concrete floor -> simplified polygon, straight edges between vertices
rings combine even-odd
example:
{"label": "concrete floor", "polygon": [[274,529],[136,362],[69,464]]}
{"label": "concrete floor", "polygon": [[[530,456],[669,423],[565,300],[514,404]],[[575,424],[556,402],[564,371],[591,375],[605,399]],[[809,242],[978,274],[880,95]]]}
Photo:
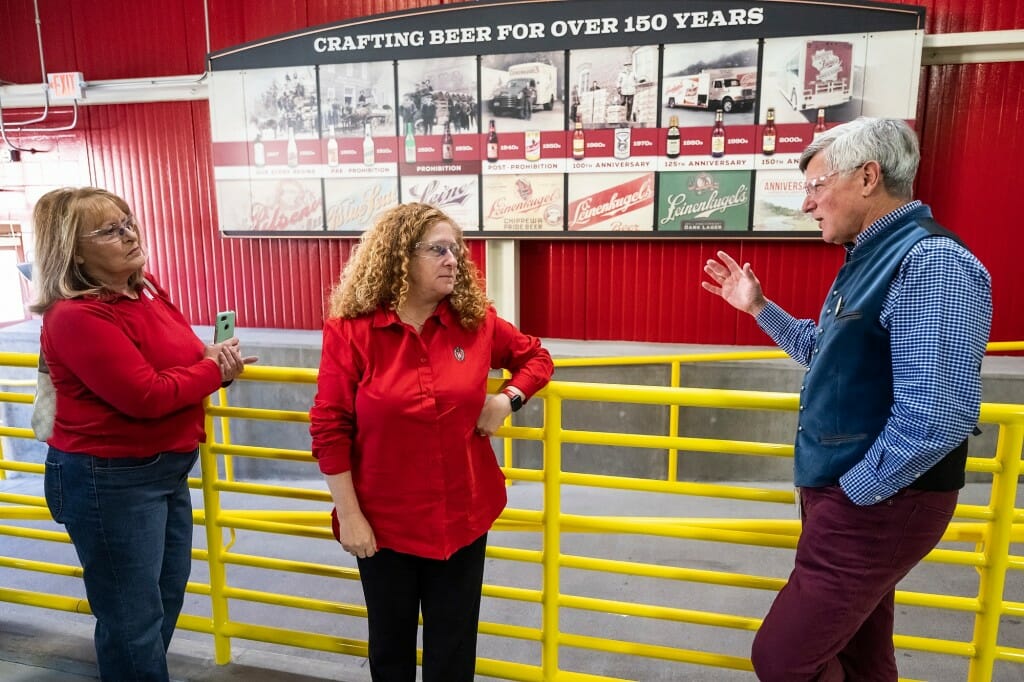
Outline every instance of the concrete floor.
{"label": "concrete floor", "polygon": [[[232,664],[216,666],[211,637],[179,629],[169,656],[172,679],[199,682],[311,682],[325,680],[368,682],[368,670],[364,658],[232,639]],[[94,679],[92,617],[0,602],[0,680],[7,682],[68,682]],[[792,553],[787,550],[638,536],[582,534],[563,537],[563,553],[783,578],[792,566]],[[762,617],[774,595],[770,592],[562,569],[562,593]],[[560,616],[561,631],[747,657],[752,632],[565,609]],[[563,514],[794,518],[792,506],[567,487],[563,495]],[[561,669],[632,680],[729,682],[755,679],[750,673],[563,647],[559,659]],[[365,620],[334,615],[231,602],[233,619],[361,639],[365,638]],[[232,584],[304,596],[359,603],[358,583],[231,567]],[[239,531],[236,551],[342,565],[352,562],[335,543]],[[898,606],[897,633],[969,641],[974,619],[944,611]],[[906,579],[901,589],[968,596],[977,593],[977,572],[971,567],[923,564]],[[967,660],[900,649],[897,653],[904,679],[950,682],[967,679]],[[81,581],[0,567],[0,587],[81,595]],[[75,564],[71,546],[23,540],[0,535],[0,555]],[[540,607],[521,602],[484,598],[482,621],[539,627]],[[539,644],[482,635],[478,651],[481,657],[538,664]],[[489,558],[485,580],[490,584],[539,587],[539,567]],[[540,509],[540,485],[519,483],[509,488],[510,508]],[[224,496],[224,508],[258,505],[292,509],[324,508],[310,503]],[[491,546],[538,548],[537,534],[494,531]],[[39,477],[23,476],[0,483],[0,491],[41,495]],[[1024,625],[1019,619],[1003,618],[1000,643],[1024,647]],[[1024,681],[1024,665],[998,664],[992,682]],[[1007,580],[1007,599],[1024,602],[1024,580],[1018,573]],[[972,483],[963,493],[962,502],[986,502],[988,487]],[[206,598],[189,594],[186,613],[207,614]],[[291,481],[287,484],[321,490],[321,481]],[[193,579],[206,581],[204,564],[195,563]],[[197,547],[204,544],[201,530],[196,535]]]}

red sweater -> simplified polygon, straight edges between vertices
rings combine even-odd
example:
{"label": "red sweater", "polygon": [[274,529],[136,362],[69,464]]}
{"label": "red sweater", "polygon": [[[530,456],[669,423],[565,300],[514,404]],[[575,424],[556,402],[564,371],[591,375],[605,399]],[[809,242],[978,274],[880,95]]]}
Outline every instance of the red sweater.
{"label": "red sweater", "polygon": [[61,450],[101,457],[147,457],[162,452],[190,452],[205,438],[203,399],[221,385],[221,372],[215,360],[203,358],[204,346],[162,289],[142,287],[138,300],[119,295],[58,300],[43,316],[41,344],[57,394],[56,420],[49,444]]}
{"label": "red sweater", "polygon": [[446,299],[418,335],[392,311],[382,309],[355,319],[330,319],[325,326],[317,395],[310,413],[313,454],[325,475],[351,471],[358,500],[380,547],[428,558],[445,559],[486,532],[504,508],[506,500],[504,479],[488,437],[475,436],[475,426],[486,397],[486,381],[491,368],[508,368],[512,374],[510,382],[528,397],[546,385],[554,369],[550,356],[537,339],[522,333],[490,309],[478,330],[464,330]]}

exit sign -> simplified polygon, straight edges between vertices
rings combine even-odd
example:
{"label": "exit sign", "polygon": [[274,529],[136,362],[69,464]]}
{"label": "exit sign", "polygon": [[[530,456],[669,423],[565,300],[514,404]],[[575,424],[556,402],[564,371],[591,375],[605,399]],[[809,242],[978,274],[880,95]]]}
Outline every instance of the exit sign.
{"label": "exit sign", "polygon": [[51,96],[57,99],[82,99],[83,74],[80,72],[59,72],[48,74],[48,84]]}

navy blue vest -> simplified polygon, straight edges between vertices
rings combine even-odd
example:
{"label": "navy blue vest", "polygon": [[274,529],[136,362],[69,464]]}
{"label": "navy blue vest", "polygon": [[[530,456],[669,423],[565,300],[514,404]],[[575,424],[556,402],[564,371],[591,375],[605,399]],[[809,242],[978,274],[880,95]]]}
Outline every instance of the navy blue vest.
{"label": "navy blue vest", "polygon": [[[889,286],[908,251],[921,239],[932,237],[958,238],[933,220],[928,206],[922,206],[855,249],[838,273],[821,311],[817,339],[801,391],[799,422],[795,450],[795,482],[797,486],[819,487],[837,484],[840,477],[861,460],[884,428],[893,402],[893,379],[889,332],[878,321]],[[933,490],[954,490],[963,486],[967,447],[965,441],[914,483],[912,487]]]}

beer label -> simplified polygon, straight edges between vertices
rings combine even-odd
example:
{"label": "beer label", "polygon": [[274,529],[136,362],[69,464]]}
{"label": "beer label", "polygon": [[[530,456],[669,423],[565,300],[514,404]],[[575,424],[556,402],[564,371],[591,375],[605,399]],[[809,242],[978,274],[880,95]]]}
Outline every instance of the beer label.
{"label": "beer label", "polygon": [[772,153],[775,151],[776,141],[776,136],[773,134],[765,134],[763,137],[763,141],[762,148],[764,153]]}
{"label": "beer label", "polygon": [[669,136],[666,141],[666,155],[672,158],[679,156],[681,147],[680,142],[680,138],[678,134],[674,136]]}
{"label": "beer label", "polygon": [[245,181],[217,181],[218,196],[226,197],[226,201],[218,202],[220,214],[221,229],[226,232],[233,231],[285,232],[290,231],[323,231],[322,197],[319,179],[282,178],[273,180]]}
{"label": "beer label", "polygon": [[725,141],[726,139],[724,135],[713,135],[711,139],[711,154],[720,156],[725,153]]}
{"label": "beer label", "polygon": [[569,204],[568,217],[570,230],[594,230],[627,231],[651,230],[654,216],[654,172],[646,172],[638,174],[624,173],[578,174],[569,176]]}
{"label": "beer label", "polygon": [[573,158],[578,160],[585,158],[585,139],[582,133],[574,134],[572,148]]}
{"label": "beer label", "polygon": [[662,173],[659,178],[658,231],[746,230],[749,212],[751,173],[747,171],[703,171]]}
{"label": "beer label", "polygon": [[817,222],[801,209],[806,197],[805,179],[799,170],[759,170],[756,175],[755,195],[752,226],[754,231],[809,231],[818,229]]}
{"label": "beer label", "polygon": [[392,178],[381,178],[326,179],[324,185],[327,229],[331,231],[363,231],[369,228],[380,214],[398,204],[398,194],[397,179]]}
{"label": "beer label", "polygon": [[616,128],[614,132],[614,158],[619,159],[626,159],[630,157],[631,137],[631,128]]}
{"label": "beer label", "polygon": [[525,159],[529,161],[538,161],[541,157],[541,136],[539,131],[527,131],[525,134],[524,144],[525,150]]}
{"label": "beer label", "polygon": [[498,142],[487,142],[487,149],[486,153],[489,160],[496,160],[498,157]]}
{"label": "beer label", "polygon": [[562,230],[564,226],[563,205],[564,201],[563,174],[530,174],[485,176],[483,180],[483,229],[517,231]]}
{"label": "beer label", "polygon": [[418,175],[402,180],[402,203],[419,202],[433,205],[445,212],[464,230],[479,230],[479,190],[478,177],[474,175]]}

